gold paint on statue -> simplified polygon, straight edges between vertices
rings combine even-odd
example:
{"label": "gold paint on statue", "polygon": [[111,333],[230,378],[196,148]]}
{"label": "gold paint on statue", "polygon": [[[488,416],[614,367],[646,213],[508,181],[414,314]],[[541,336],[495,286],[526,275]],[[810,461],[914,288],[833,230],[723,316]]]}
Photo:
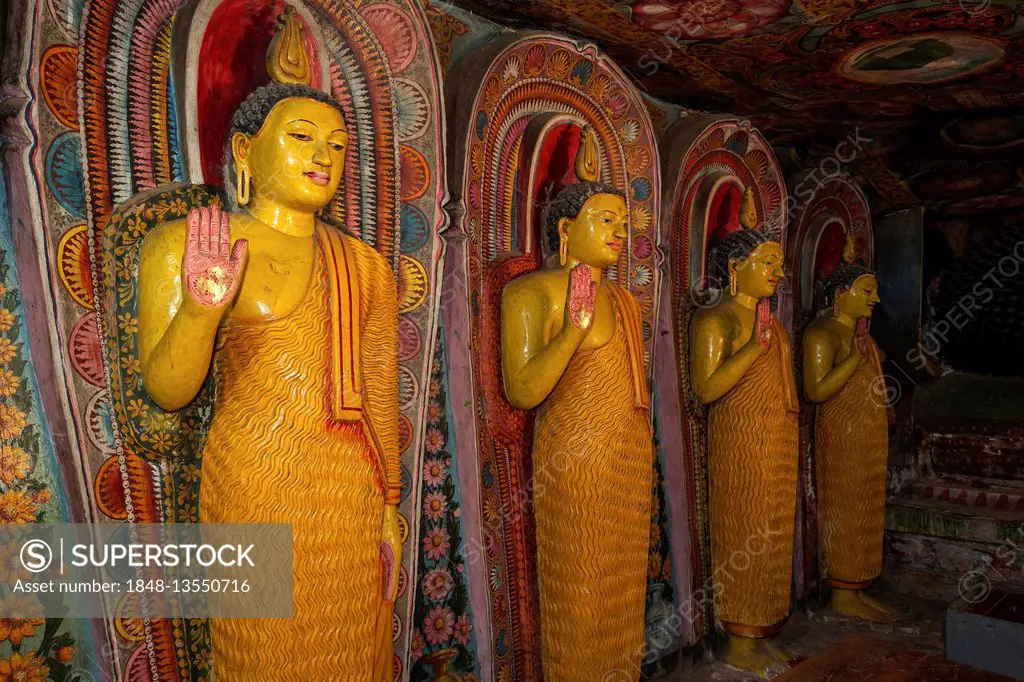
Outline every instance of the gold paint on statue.
{"label": "gold paint on statue", "polygon": [[601,166],[601,161],[595,129],[588,124],[583,130],[580,138],[579,147],[574,166],[575,174],[580,182],[600,182]]}
{"label": "gold paint on statue", "polygon": [[783,251],[779,244],[768,240],[757,245],[745,258],[732,258],[727,266],[734,291],[714,306],[697,311],[691,326],[691,372],[693,391],[702,403],[709,404],[708,431],[709,501],[712,560],[712,570],[715,577],[715,613],[730,636],[724,660],[731,665],[765,675],[791,658],[766,639],[789,613],[798,455],[798,407],[789,343],[783,326],[770,314],[769,300],[782,276]]}
{"label": "gold paint on statue", "polygon": [[748,186],[745,190],[742,202],[740,214],[740,223],[746,229],[753,229],[757,224],[757,217],[756,206],[752,187]]}
{"label": "gold paint on statue", "polygon": [[842,261],[848,264],[852,264],[856,259],[856,241],[851,234],[847,236],[842,253]]}
{"label": "gold paint on statue", "polygon": [[803,365],[805,391],[809,399],[818,404],[815,425],[815,442],[820,532],[827,575],[832,587],[831,609],[844,614],[873,621],[886,620],[894,614],[891,609],[866,596],[862,591],[881,573],[884,526],[888,448],[888,424],[879,354],[876,344],[866,333],[866,324],[879,300],[876,279],[872,274],[859,275],[848,289],[832,293],[836,302],[827,315],[814,320],[804,336]]}
{"label": "gold paint on statue", "polygon": [[511,403],[523,409],[537,408],[533,454],[533,501],[536,525],[543,669],[546,680],[594,680],[595,671],[633,670],[637,679],[644,646],[644,615],[653,456],[638,304],[629,292],[602,277],[602,270],[616,263],[627,236],[628,211],[622,197],[598,192],[587,199],[577,217],[559,219],[558,234],[566,256],[563,267],[526,274],[506,285],[502,303],[502,354],[505,391]]}
{"label": "gold paint on statue", "polygon": [[275,34],[268,49],[266,57],[266,69],[272,80],[281,83],[309,85],[312,80],[312,70],[306,50],[302,24],[292,5],[286,5],[278,23],[275,27]]}
{"label": "gold paint on statue", "polygon": [[229,215],[214,209],[194,210],[187,219],[158,225],[144,240],[140,259],[139,300],[140,359],[145,387],[157,403],[167,410],[178,410],[195,398],[212,364],[218,381],[214,414],[203,454],[200,517],[202,522],[289,522],[294,528],[294,616],[288,620],[211,620],[212,662],[217,680],[263,679],[269,670],[286,670],[297,679],[392,680],[392,611],[400,561],[397,366],[397,297],[390,267],[374,249],[316,221],[315,216],[333,196],[341,180],[347,142],[343,117],[335,107],[304,97],[287,97],[274,104],[257,134],[234,133],[230,142],[234,161],[249,177],[251,197],[246,209]]}

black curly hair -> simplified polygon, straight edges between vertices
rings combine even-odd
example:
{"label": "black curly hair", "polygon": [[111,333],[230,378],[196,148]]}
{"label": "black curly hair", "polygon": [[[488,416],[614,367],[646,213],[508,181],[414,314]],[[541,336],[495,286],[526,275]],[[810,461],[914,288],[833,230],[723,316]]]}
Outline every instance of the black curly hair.
{"label": "black curly hair", "polygon": [[827,277],[824,284],[824,293],[822,299],[823,309],[831,308],[834,304],[837,291],[847,289],[852,286],[855,281],[862,276],[868,275],[875,276],[874,271],[862,265],[841,263]]}
{"label": "black curly hair", "polygon": [[231,140],[236,131],[251,137],[259,132],[273,108],[284,99],[295,98],[310,99],[331,106],[344,116],[342,109],[330,95],[313,87],[299,84],[284,84],[272,83],[257,88],[246,97],[234,113],[226,142],[223,176],[225,191],[231,209],[236,210],[235,200],[236,192],[236,175]]}
{"label": "black curly hair", "polygon": [[760,230],[754,229],[740,229],[728,235],[711,249],[708,261],[708,274],[720,283],[728,283],[730,276],[728,263],[732,260],[746,260],[761,244],[777,241]]}
{"label": "black curly hair", "polygon": [[[762,244],[778,241],[777,240],[758,229],[741,229],[728,235],[711,248],[708,259],[709,288],[727,289],[730,278],[729,269],[729,261],[734,260],[745,260]],[[777,309],[779,293],[777,292],[770,297],[770,303],[773,310]]]}
{"label": "black curly hair", "polygon": [[543,214],[543,226],[546,243],[551,253],[558,253],[560,240],[558,230],[558,223],[563,218],[576,219],[587,201],[592,197],[598,194],[610,194],[625,198],[625,194],[611,185],[597,182],[581,182],[564,187],[546,207]]}

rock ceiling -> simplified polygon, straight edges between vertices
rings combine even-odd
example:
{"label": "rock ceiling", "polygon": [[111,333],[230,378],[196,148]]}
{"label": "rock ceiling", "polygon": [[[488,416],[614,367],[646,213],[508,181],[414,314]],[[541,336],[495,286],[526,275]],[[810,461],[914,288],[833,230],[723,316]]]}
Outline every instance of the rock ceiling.
{"label": "rock ceiling", "polygon": [[1024,211],[1024,185],[1020,163],[1024,143],[1024,2],[997,0],[962,0],[958,2],[867,0],[541,0],[455,0],[459,5],[500,22],[572,33],[593,40],[617,60],[651,96],[689,108],[730,112],[751,118],[783,152],[805,167],[834,154],[839,141],[856,140],[857,153],[848,166],[871,192],[875,213],[924,204],[933,223],[951,234],[973,220],[997,221]]}

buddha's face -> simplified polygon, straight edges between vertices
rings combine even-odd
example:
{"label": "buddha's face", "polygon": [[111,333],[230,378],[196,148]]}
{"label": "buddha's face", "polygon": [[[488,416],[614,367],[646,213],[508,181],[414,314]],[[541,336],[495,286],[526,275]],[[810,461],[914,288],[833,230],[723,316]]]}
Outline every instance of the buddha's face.
{"label": "buddha's face", "polygon": [[877,280],[874,275],[865,274],[858,277],[848,289],[838,295],[839,310],[855,319],[872,317],[874,307],[879,301]]}
{"label": "buddha's face", "polygon": [[250,173],[253,197],[275,203],[288,208],[312,213],[320,210],[330,201],[339,186],[343,170],[348,138],[342,116],[338,110],[326,104],[305,98],[286,98],[273,107],[258,133],[250,138],[236,132],[231,141],[236,165],[247,167]]}
{"label": "buddha's face", "polygon": [[628,221],[628,213],[625,201],[622,197],[611,194],[595,194],[586,201],[576,219],[562,218],[559,224],[560,239],[567,240],[567,256],[592,267],[604,268],[616,263],[622,250],[626,245]]}
{"label": "buddha's face", "polygon": [[748,256],[744,260],[734,259],[730,261],[730,270],[734,273],[738,292],[758,299],[767,298],[774,295],[779,281],[784,277],[783,262],[783,251],[781,245],[776,242],[769,241],[761,244]]}

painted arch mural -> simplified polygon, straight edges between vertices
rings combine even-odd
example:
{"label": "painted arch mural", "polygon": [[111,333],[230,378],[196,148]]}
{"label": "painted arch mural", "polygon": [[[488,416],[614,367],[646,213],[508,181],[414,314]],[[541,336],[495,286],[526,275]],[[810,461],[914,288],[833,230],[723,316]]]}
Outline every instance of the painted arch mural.
{"label": "painted arch mural", "polygon": [[[239,0],[18,0],[18,15],[25,19],[24,91],[41,95],[17,123],[28,143],[4,146],[4,169],[13,178],[11,218],[33,228],[32,239],[20,240],[21,281],[33,298],[25,326],[31,328],[39,376],[37,432],[56,444],[58,464],[46,465],[61,483],[50,485],[52,503],[33,502],[40,510],[58,505],[48,518],[121,524],[192,519],[195,503],[187,496],[188,466],[167,457],[175,448],[202,441],[189,415],[175,415],[145,434],[134,428],[149,399],[140,392],[131,348],[120,345],[138,332],[127,283],[139,242],[153,223],[183,214],[191,205],[218,200],[225,119],[250,90],[268,81],[262,59],[286,3]],[[399,290],[403,556],[394,629],[396,679],[408,675],[412,622],[424,597],[421,554],[422,462],[434,449],[428,403],[438,399],[437,297],[446,193],[440,70],[427,20],[420,3],[393,0],[359,3],[332,0],[287,3],[301,18],[314,85],[334,97],[344,112],[351,142],[342,188],[329,209],[333,220],[378,250],[391,262]],[[78,652],[100,679],[155,680],[199,679],[208,675],[202,624],[132,617],[131,603],[111,603],[111,620],[86,632],[57,630],[48,639]],[[139,192],[154,192],[144,201],[122,211],[124,203]],[[471,649],[474,643],[451,632],[446,642]],[[44,653],[56,662],[56,649]]]}
{"label": "painted arch mural", "polygon": [[696,306],[713,302],[725,283],[717,282],[705,273],[710,248],[721,238],[740,228],[739,213],[745,191],[751,189],[759,227],[784,245],[789,225],[785,182],[771,148],[760,132],[746,119],[693,115],[681,118],[663,137],[663,175],[672,180],[672,192],[663,194],[661,231],[670,254],[665,266],[668,283],[662,298],[667,309],[662,321],[663,340],[658,349],[658,366],[673,366],[677,371],[657,373],[657,390],[664,407],[665,418],[678,420],[678,433],[665,433],[680,438],[671,445],[680,455],[666,470],[667,486],[684,492],[677,504],[676,516],[684,520],[675,554],[682,565],[677,569],[680,592],[685,599],[683,640],[692,644],[713,628],[710,544],[707,498],[706,413],[694,396],[689,383],[689,323]]}
{"label": "painted arch mural", "polygon": [[607,275],[635,293],[642,310],[646,373],[650,376],[658,285],[655,245],[660,178],[654,134],[644,103],[618,67],[592,45],[551,34],[527,34],[496,39],[451,66],[451,81],[464,86],[448,90],[450,141],[449,171],[455,218],[449,234],[443,307],[452,391],[465,396],[462,406],[452,412],[456,428],[464,437],[460,470],[468,510],[470,498],[478,508],[465,528],[467,543],[475,557],[470,578],[476,604],[486,604],[487,612],[476,612],[482,674],[500,680],[540,680],[540,647],[533,522],[530,514],[532,414],[514,408],[505,400],[501,379],[498,329],[502,288],[512,278],[535,269],[550,255],[539,233],[539,206],[563,186],[576,181],[572,166],[584,125],[594,129],[602,161],[602,179],[625,191],[631,224],[628,249]]}

